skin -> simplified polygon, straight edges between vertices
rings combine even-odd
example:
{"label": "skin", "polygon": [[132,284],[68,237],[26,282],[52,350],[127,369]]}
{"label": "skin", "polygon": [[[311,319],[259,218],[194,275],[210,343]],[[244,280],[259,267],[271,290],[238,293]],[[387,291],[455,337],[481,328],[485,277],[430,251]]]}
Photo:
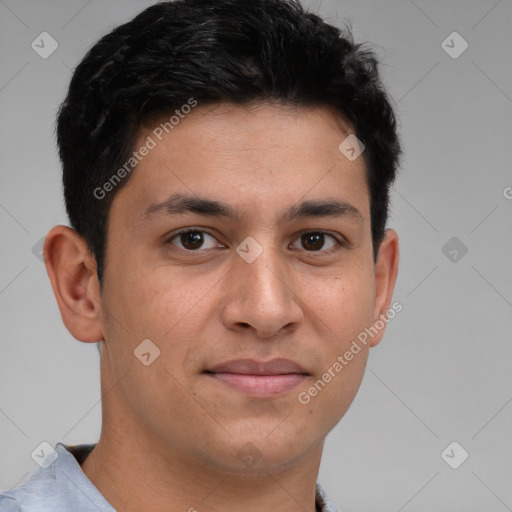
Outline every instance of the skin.
{"label": "skin", "polygon": [[[398,267],[398,236],[389,228],[375,264],[372,253],[369,198],[363,156],[350,162],[337,148],[352,129],[329,107],[299,108],[264,103],[251,106],[216,105],[207,107],[199,105],[139,163],[126,185],[114,197],[109,216],[107,255],[102,294],[97,279],[95,261],[81,236],[66,226],[55,226],[48,234],[45,245],[46,266],[65,326],[75,338],[84,342],[101,341],[102,422],[101,440],[82,466],[84,473],[117,510],[174,511],[315,511],[315,487],[325,438],[347,411],[361,383],[370,347],[381,341],[383,329],[307,404],[299,403],[298,394],[309,389],[350,346],[355,337],[389,310]],[[291,391],[272,397],[251,397],[216,381],[202,372],[211,365],[238,358],[269,360],[278,357],[293,359],[310,374]],[[222,201],[244,216],[237,221],[192,213],[143,217],[144,210],[177,192]],[[281,212],[304,200],[338,199],[358,209],[360,217],[316,217],[285,220]],[[173,236],[178,230],[189,227],[206,231],[201,248],[187,251],[182,238]],[[161,354],[147,367],[133,353],[143,339],[151,339]],[[248,264],[235,250],[250,235],[264,251],[254,262]],[[303,232],[326,231],[346,242],[343,247],[328,235],[314,246]],[[239,456],[250,442],[258,460],[251,468]],[[141,132],[139,148],[151,133],[150,129]]]}

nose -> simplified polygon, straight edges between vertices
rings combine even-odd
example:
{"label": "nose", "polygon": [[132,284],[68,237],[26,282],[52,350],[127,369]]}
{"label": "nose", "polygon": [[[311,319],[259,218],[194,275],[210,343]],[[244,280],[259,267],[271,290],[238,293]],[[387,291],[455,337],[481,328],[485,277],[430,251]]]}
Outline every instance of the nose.
{"label": "nose", "polygon": [[252,330],[257,337],[265,339],[270,338],[279,334],[290,333],[298,328],[303,319],[303,311],[300,305],[299,295],[296,284],[294,285],[292,272],[284,260],[273,247],[265,247],[261,255],[255,260],[250,263],[235,255],[234,268],[228,275],[225,283],[224,296],[221,302],[221,319],[226,328],[242,332]]}

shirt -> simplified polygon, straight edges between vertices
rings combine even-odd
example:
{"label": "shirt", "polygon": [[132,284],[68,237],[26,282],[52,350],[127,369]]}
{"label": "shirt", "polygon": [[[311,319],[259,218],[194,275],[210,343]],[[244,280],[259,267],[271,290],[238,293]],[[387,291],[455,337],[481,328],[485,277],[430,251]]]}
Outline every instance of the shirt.
{"label": "shirt", "polygon": [[[115,510],[92,483],[81,469],[80,465],[96,444],[68,445],[58,442],[50,454],[45,456],[42,460],[39,467],[21,487],[0,493],[0,512],[115,512]],[[338,508],[330,501],[322,487],[317,482],[316,487],[316,507],[319,512],[339,512]]]}

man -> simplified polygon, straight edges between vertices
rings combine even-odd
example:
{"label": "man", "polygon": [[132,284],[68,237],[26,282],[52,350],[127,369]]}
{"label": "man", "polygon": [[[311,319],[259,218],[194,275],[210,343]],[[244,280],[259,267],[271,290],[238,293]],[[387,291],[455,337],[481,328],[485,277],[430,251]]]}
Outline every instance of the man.
{"label": "man", "polygon": [[386,226],[389,194],[401,153],[393,111],[380,80],[373,54],[354,44],[349,30],[343,34],[291,0],[186,0],[156,4],[101,39],[75,70],[67,97],[59,111],[57,129],[67,211],[72,227],[56,226],[48,233],[44,249],[46,266],[64,323],[75,339],[100,345],[103,420],[99,443],[69,447],[59,443],[25,485],[0,495],[0,511],[235,511],[337,511],[317,480],[325,438],[349,408],[362,379],[370,347],[377,345],[395,305],[390,305],[398,267],[398,235]]}

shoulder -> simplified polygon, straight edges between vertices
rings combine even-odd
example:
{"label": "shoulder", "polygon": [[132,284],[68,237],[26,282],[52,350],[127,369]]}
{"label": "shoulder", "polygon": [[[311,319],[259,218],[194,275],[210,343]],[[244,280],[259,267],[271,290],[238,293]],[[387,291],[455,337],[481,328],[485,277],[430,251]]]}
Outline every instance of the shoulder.
{"label": "shoulder", "polygon": [[316,488],[316,507],[319,512],[339,512],[339,510],[333,502],[331,501],[326,492],[321,485],[317,481]]}
{"label": "shoulder", "polygon": [[0,493],[0,512],[42,512],[52,509],[47,506],[53,501],[51,496],[55,496],[55,474],[51,467],[46,469],[38,468],[24,484],[11,490]]}
{"label": "shoulder", "polygon": [[[51,457],[47,458],[43,457],[39,468],[33,472],[27,481],[20,486],[4,492],[0,493],[0,512],[11,512],[24,510],[22,512],[43,511],[42,504],[46,496],[54,493],[55,485],[55,466],[54,462],[57,457],[55,450],[51,449]],[[41,453],[46,456],[42,448]]]}
{"label": "shoulder", "polygon": [[0,512],[21,512],[21,508],[20,505],[14,496],[11,496],[6,493],[0,493]]}
{"label": "shoulder", "polygon": [[58,442],[55,449],[49,445],[47,452],[51,454],[51,458],[46,458],[46,454],[39,467],[24,484],[8,491],[0,492],[0,512],[67,512],[71,510],[80,510],[84,512],[115,512],[81,470],[78,461],[90,451],[93,445],[67,446]]}

